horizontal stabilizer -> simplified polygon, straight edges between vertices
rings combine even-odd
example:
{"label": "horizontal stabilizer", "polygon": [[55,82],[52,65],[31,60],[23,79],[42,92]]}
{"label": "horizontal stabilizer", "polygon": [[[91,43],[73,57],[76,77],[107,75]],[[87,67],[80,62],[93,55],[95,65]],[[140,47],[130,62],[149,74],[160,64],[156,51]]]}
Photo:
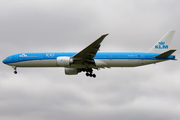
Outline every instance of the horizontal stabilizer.
{"label": "horizontal stabilizer", "polygon": [[169,56],[177,50],[169,50],[165,52],[160,54],[160,55],[154,57],[157,58],[164,58]]}

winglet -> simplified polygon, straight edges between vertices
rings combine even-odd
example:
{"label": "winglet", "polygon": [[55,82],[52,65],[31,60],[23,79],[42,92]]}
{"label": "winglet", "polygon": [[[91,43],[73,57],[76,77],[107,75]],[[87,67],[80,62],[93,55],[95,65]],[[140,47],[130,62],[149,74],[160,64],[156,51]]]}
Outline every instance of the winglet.
{"label": "winglet", "polygon": [[110,34],[108,33],[101,36],[105,36],[105,37]]}
{"label": "winglet", "polygon": [[109,33],[107,34],[102,35],[99,39],[103,39],[102,40],[108,35],[109,35]]}

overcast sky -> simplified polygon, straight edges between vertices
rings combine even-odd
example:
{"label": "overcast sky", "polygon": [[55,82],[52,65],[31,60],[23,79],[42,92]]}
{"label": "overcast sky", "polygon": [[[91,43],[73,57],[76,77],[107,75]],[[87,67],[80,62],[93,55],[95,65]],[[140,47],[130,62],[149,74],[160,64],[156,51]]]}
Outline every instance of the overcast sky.
{"label": "overcast sky", "polygon": [[[82,73],[76,76],[67,76],[64,72],[64,68],[17,68],[19,74],[15,75],[12,68],[2,63],[0,65],[0,120],[93,120],[176,120],[180,120],[180,65],[179,61],[168,61],[153,65],[131,68],[119,68],[103,69],[95,72],[97,76],[96,79],[87,77]],[[102,43],[100,51],[139,52],[146,52],[168,31],[174,29],[176,32],[172,42],[171,47],[176,49],[180,49],[180,1],[178,0],[82,0],[0,0],[0,59],[1,61],[8,56],[16,53],[29,52],[59,52],[80,51],[103,34],[109,33]],[[176,51],[176,57],[178,60],[180,52]]]}

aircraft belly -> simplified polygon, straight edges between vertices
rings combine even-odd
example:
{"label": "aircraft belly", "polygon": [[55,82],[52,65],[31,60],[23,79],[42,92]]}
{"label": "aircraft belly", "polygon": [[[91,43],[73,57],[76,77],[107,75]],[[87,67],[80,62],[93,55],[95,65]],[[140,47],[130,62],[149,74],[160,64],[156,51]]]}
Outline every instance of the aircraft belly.
{"label": "aircraft belly", "polygon": [[166,61],[167,60],[141,60],[141,65],[146,65],[150,64],[155,63]]}
{"label": "aircraft belly", "polygon": [[99,60],[95,60],[96,66],[99,67],[130,67],[139,66],[141,63],[139,59],[103,59]]}
{"label": "aircraft belly", "polygon": [[149,60],[133,59],[97,59],[96,61],[95,59],[96,67],[133,67],[145,65],[159,62],[162,62],[162,60]]}

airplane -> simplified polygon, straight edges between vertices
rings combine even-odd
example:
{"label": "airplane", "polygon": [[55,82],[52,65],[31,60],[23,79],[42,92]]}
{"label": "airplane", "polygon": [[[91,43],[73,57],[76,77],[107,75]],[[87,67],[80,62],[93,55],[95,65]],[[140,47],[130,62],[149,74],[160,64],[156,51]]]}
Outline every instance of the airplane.
{"label": "airplane", "polygon": [[101,45],[100,45],[103,40],[108,34],[105,34],[100,37],[88,46],[79,52],[65,52],[37,53],[21,53],[8,56],[7,58],[2,61],[3,63],[13,67],[14,69],[14,73],[17,74],[17,67],[64,67],[65,69],[65,74],[68,75],[76,75],[81,72],[86,72],[85,75],[91,77],[95,78],[97,76],[93,73],[93,69],[97,69],[98,70],[101,68],[122,67],[134,67],[157,63],[169,60],[176,60],[175,55],[171,55],[177,50],[175,49],[169,49],[170,45],[171,42],[175,32],[175,30],[171,30],[164,35],[148,52],[98,52]]}

